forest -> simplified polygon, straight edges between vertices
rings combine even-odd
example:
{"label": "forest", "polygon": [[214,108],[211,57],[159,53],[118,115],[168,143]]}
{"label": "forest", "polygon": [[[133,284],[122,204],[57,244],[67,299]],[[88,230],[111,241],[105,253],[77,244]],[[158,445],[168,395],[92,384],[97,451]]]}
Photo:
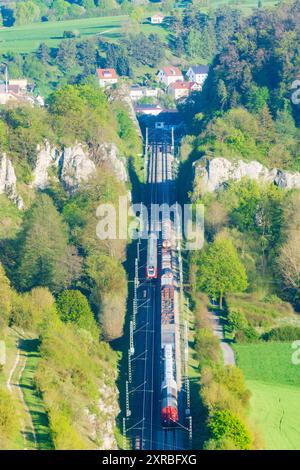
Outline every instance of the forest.
{"label": "forest", "polygon": [[[114,142],[126,159],[134,159],[140,148],[140,138],[123,102],[117,98],[109,104],[107,95],[90,85],[66,85],[50,95],[44,109],[23,105],[1,108],[1,149],[10,159],[17,174],[17,189],[24,201],[24,210],[19,210],[8,195],[0,195],[0,272],[1,338],[9,344],[16,333],[19,344],[35,345],[34,353],[40,356],[34,379],[36,397],[43,402],[48,430],[47,447],[59,449],[85,449],[103,445],[100,422],[113,422],[118,410],[115,382],[117,375],[117,355],[107,343],[123,335],[127,293],[127,276],[122,264],[126,257],[126,240],[99,240],[96,234],[97,217],[96,210],[100,203],[118,203],[119,196],[127,196],[128,186],[117,179],[111,168],[101,161],[98,150],[105,143]],[[32,186],[39,148],[45,141],[59,149],[70,148],[80,142],[93,158],[96,170],[91,178],[82,183],[78,191],[70,192],[61,179],[59,166],[53,164],[49,170],[49,182],[43,190],[37,190]],[[1,449],[17,446],[21,425],[19,412],[12,412],[1,418]],[[1,380],[1,405],[5,410],[8,397]],[[107,399],[115,414],[106,416]],[[37,433],[38,446],[43,448],[45,439]],[[90,419],[98,423],[95,432],[91,429]],[[98,406],[99,400],[103,400],[103,411]]]}
{"label": "forest", "polygon": [[[287,368],[286,355],[292,341],[299,338],[300,285],[299,226],[300,207],[299,190],[283,188],[251,176],[227,181],[214,192],[206,191],[195,165],[221,158],[238,165],[242,162],[259,162],[269,169],[287,170],[299,176],[299,161],[300,151],[299,106],[292,101],[293,82],[299,78],[300,2],[285,2],[273,10],[258,9],[247,18],[231,17],[230,37],[224,36],[224,47],[215,53],[202,94],[193,93],[180,107],[191,135],[184,137],[182,148],[181,176],[178,187],[184,197],[183,186],[191,202],[203,204],[205,209],[205,242],[203,250],[189,257],[191,292],[196,322],[195,346],[201,372],[200,395],[207,421],[207,432],[201,445],[210,449],[274,448],[272,438],[276,435],[278,439],[277,445],[295,449],[299,434],[289,431],[293,417],[288,408],[291,397],[283,390],[286,383],[295,391],[300,389],[296,368],[289,368],[283,379],[283,371]],[[278,435],[269,418],[275,419],[276,402],[271,404],[264,424],[250,406],[250,400],[270,399],[275,388],[287,416],[287,441]],[[208,309],[217,312],[227,341],[237,354],[237,367],[231,370],[223,366],[218,342],[207,319]],[[269,381],[262,376],[264,351],[269,351],[269,366],[275,369]],[[193,187],[185,180],[192,171],[194,175]],[[259,344],[260,356],[256,356],[256,363],[251,362],[251,356],[255,353]],[[188,47],[189,42],[186,38],[183,47]],[[259,421],[259,429],[254,425]]]}

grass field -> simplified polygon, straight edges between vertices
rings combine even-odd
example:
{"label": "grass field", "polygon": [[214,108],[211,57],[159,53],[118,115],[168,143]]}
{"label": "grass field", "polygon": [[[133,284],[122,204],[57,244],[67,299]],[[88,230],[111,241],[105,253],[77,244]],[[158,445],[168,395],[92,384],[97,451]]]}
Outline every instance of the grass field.
{"label": "grass field", "polygon": [[[45,43],[50,47],[56,47],[63,38],[63,32],[76,30],[79,31],[82,38],[94,35],[98,35],[115,40],[119,39],[123,34],[123,28],[128,20],[128,16],[122,16],[100,17],[71,20],[56,22],[50,22],[36,23],[17,27],[3,28],[0,31],[0,53],[11,51],[19,53],[28,53],[36,50],[41,42]],[[155,32],[165,37],[168,33],[161,25],[151,25],[149,22],[141,25],[140,29],[147,34]]]}
{"label": "grass field", "polygon": [[247,385],[252,393],[250,418],[262,435],[266,449],[276,449],[291,450],[300,449],[300,431],[299,427],[300,417],[299,397],[300,391],[300,366],[293,365],[291,361],[292,350],[291,343],[272,342],[255,344],[235,345],[238,366],[242,369],[245,375]]}

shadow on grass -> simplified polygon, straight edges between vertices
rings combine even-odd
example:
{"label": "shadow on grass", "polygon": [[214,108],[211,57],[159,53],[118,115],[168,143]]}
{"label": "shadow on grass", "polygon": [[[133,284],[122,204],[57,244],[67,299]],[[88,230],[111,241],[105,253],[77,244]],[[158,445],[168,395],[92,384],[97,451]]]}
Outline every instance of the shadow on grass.
{"label": "shadow on grass", "polygon": [[[37,339],[21,339],[19,343],[19,348],[24,352],[26,352],[26,364],[20,380],[20,387],[23,393],[25,402],[29,410],[31,417],[36,437],[37,447],[42,450],[49,450],[54,448],[54,447],[50,432],[48,415],[43,401],[43,397],[36,387],[35,382],[35,375],[38,362],[40,357],[39,350],[39,340]],[[31,432],[27,432],[26,436],[30,442],[34,443],[34,437]]]}
{"label": "shadow on grass", "polygon": [[[128,355],[130,331],[130,319],[132,318],[133,310],[133,306],[134,286],[133,282],[135,273],[135,260],[137,253],[137,241],[133,241],[127,246],[126,259],[124,266],[128,279],[128,293],[126,309],[126,313],[124,329],[124,333],[122,337],[110,343],[112,348],[120,354],[119,371],[117,382],[117,386],[119,391],[119,400],[120,412],[117,418],[117,426],[120,431],[122,430],[123,420],[126,414],[126,381],[128,378]],[[129,161],[129,175],[132,187],[132,202],[133,204],[141,201],[141,196],[143,192],[143,185],[140,181],[133,166],[133,162]]]}

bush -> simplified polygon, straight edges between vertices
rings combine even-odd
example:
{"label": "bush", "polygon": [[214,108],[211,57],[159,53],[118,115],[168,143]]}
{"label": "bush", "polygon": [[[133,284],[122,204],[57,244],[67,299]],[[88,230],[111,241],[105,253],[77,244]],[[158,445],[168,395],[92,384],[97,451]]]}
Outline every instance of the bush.
{"label": "bush", "polygon": [[198,330],[195,336],[195,347],[200,366],[200,368],[209,365],[221,362],[222,355],[219,340],[213,333],[210,329],[206,328],[202,328],[201,330]]}
{"label": "bush", "polygon": [[251,437],[243,422],[238,418],[235,414],[228,410],[224,410],[220,411],[216,411],[210,416],[208,424],[212,434],[213,439],[217,441],[227,439],[231,439],[234,444],[238,449],[242,450],[246,450],[250,449],[251,441]]}
{"label": "bush", "polygon": [[235,338],[236,342],[241,343],[250,343],[259,341],[260,337],[256,330],[252,326],[248,326],[248,327],[238,331],[235,336]]}
{"label": "bush", "polygon": [[58,313],[63,322],[72,322],[77,324],[81,328],[86,329],[97,336],[99,332],[92,312],[90,308],[89,304],[86,298],[80,291],[76,290],[64,290],[58,297],[56,302]]}
{"label": "bush", "polygon": [[16,437],[19,429],[19,424],[14,403],[10,394],[5,390],[1,386],[0,391],[0,449],[13,449],[13,441]]}
{"label": "bush", "polygon": [[233,310],[229,312],[228,319],[228,327],[230,331],[235,333],[236,331],[245,329],[248,325],[248,323],[244,314],[237,310]]}
{"label": "bush", "polygon": [[300,338],[300,327],[296,327],[291,325],[286,325],[288,326],[277,327],[279,328],[274,328],[268,332],[263,335],[262,338],[266,341],[290,341],[299,340]]}

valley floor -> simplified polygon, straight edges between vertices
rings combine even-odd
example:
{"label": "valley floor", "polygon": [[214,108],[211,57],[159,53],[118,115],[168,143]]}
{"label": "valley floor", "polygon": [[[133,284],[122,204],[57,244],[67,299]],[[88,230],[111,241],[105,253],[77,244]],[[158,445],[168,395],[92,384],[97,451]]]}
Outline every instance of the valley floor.
{"label": "valley floor", "polygon": [[300,386],[300,366],[293,365],[291,359],[292,352],[291,343],[276,342],[270,343],[249,344],[235,345],[238,365],[244,372],[247,385],[252,394],[251,403],[250,419],[261,434],[264,448],[268,450],[295,450],[300,448],[300,432],[299,428],[300,414],[299,402]]}

